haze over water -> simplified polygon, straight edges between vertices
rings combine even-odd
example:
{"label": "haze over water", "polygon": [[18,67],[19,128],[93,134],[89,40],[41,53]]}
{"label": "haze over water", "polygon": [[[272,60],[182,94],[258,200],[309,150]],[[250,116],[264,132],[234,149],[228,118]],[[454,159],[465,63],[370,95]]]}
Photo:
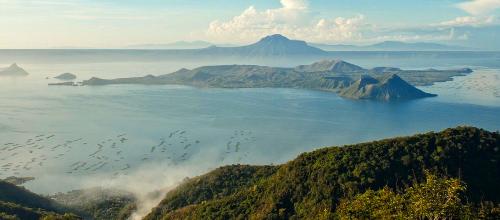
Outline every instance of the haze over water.
{"label": "haze over water", "polygon": [[[431,68],[473,67],[476,71],[470,75],[428,87],[419,87],[425,91],[438,94],[439,97],[394,103],[342,99],[333,93],[294,89],[215,89],[168,85],[160,86],[127,85],[71,87],[48,87],[46,76],[52,77],[64,72],[73,72],[81,80],[96,76],[107,78],[169,73],[183,67],[191,68],[212,63],[208,61],[194,62],[182,60],[152,60],[147,57],[137,62],[116,59],[105,62],[84,59],[70,62],[50,62],[50,53],[40,61],[27,55],[17,56],[17,62],[4,55],[0,61],[3,67],[16,62],[32,74],[26,78],[0,78],[0,150],[4,148],[0,157],[0,176],[33,176],[38,179],[25,185],[36,192],[49,193],[80,188],[85,186],[109,184],[113,179],[122,180],[146,170],[152,171],[142,178],[153,178],[157,175],[170,176],[171,181],[178,181],[187,176],[197,175],[222,165],[237,163],[265,164],[286,162],[303,152],[326,146],[341,145],[441,129],[461,125],[470,125],[492,130],[500,130],[500,74],[497,56],[446,58],[440,66],[433,56],[418,54],[400,60],[384,59],[371,53],[351,55],[345,53],[347,60],[365,67],[389,66],[425,69]],[[303,60],[280,64],[280,66],[293,66],[310,62]],[[53,184],[54,178],[58,179],[57,187]]]}

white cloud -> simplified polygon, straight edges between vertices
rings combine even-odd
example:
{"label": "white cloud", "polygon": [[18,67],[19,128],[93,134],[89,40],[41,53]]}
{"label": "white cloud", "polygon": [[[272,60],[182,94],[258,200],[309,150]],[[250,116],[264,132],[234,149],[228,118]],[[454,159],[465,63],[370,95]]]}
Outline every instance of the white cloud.
{"label": "white cloud", "polygon": [[471,1],[464,2],[457,5],[460,8],[468,13],[475,15],[484,14],[486,14],[500,8],[500,0],[469,0]]}
{"label": "white cloud", "polygon": [[[281,7],[277,8],[259,10],[252,5],[238,15],[228,20],[218,20],[211,22],[206,32],[206,39],[213,42],[234,43],[244,44],[254,42],[264,36],[279,33],[291,38],[312,42],[336,44],[367,44],[390,40],[412,42],[435,42],[462,43],[471,39],[477,38],[478,33],[491,26],[500,25],[500,21],[493,15],[481,14],[459,17],[446,21],[430,24],[423,24],[416,26],[390,26],[378,25],[371,23],[361,14],[348,17],[341,17],[319,18],[309,10],[308,0],[281,0]],[[482,10],[478,5],[482,6],[486,3],[490,9],[496,8],[494,4],[500,0],[476,0],[460,4],[464,9],[474,13],[484,13],[491,10]]]}
{"label": "white cloud", "polygon": [[416,28],[398,29],[392,29],[375,31],[371,33],[363,39],[364,42],[375,43],[386,41],[391,41],[414,42],[434,42],[456,40],[464,40],[465,35],[458,35],[454,28],[442,28],[414,27]]}
{"label": "white cloud", "polygon": [[451,27],[470,26],[474,26],[474,27],[491,25],[497,23],[495,17],[493,16],[480,17],[472,16],[466,16],[462,17],[458,17],[452,20],[442,22],[436,25],[438,26]]}
{"label": "white cloud", "polygon": [[283,8],[288,9],[301,9],[299,10],[307,9],[308,7],[308,2],[305,0],[282,0],[280,1],[283,6]]}
{"label": "white cloud", "polygon": [[330,20],[324,19],[319,20],[318,22],[312,30],[305,30],[308,31],[312,31],[313,34],[308,37],[312,40],[317,41],[339,41],[350,40],[352,41],[361,39],[362,35],[360,31],[360,27],[364,26],[364,21],[365,17],[362,15],[358,15],[351,18],[347,18],[339,17]]}
{"label": "white cloud", "polygon": [[211,22],[207,31],[208,38],[213,41],[239,43],[244,42],[250,42],[266,35],[278,33],[294,38],[302,39],[310,41],[350,41],[361,38],[360,27],[364,25],[364,15],[359,15],[349,18],[340,17],[328,19],[324,18],[315,20],[308,10],[308,1],[304,0],[281,0],[281,8],[270,9],[259,11],[253,6],[251,6],[238,15],[227,21],[220,21],[218,20]]}

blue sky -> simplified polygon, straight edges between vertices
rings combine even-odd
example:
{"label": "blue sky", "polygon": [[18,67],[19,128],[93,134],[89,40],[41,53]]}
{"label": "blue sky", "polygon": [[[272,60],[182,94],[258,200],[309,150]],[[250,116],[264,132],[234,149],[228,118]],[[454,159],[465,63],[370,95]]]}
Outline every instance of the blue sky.
{"label": "blue sky", "polygon": [[413,42],[435,42],[481,48],[500,49],[500,43],[496,39],[500,34],[500,0],[305,0],[259,0],[255,1],[243,0],[236,1],[232,0],[0,0],[0,24],[3,29],[0,33],[0,48],[39,48],[72,47],[113,48],[136,44],[150,44],[165,43],[183,40],[189,41],[202,40],[219,43],[243,44],[253,42],[268,34],[280,33],[289,37],[314,42],[336,44],[367,44],[390,40]]}

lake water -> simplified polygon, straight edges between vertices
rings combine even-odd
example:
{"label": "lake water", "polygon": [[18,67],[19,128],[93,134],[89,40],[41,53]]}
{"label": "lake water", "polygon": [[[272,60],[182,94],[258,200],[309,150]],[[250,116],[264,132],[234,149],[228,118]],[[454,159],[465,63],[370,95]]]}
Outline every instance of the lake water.
{"label": "lake water", "polygon": [[[76,63],[34,62],[20,56],[18,63],[32,74],[28,78],[0,78],[0,177],[15,176],[35,176],[36,180],[25,184],[28,188],[41,193],[50,193],[84,187],[99,185],[127,184],[139,187],[153,187],[171,185],[188,176],[198,175],[221,165],[238,163],[247,164],[268,164],[285,162],[304,152],[327,146],[348,144],[442,129],[462,125],[470,125],[492,130],[500,130],[500,71],[495,60],[476,62],[490,65],[474,66],[476,71],[469,75],[421,89],[438,94],[438,97],[395,103],[387,103],[343,99],[332,93],[292,89],[204,89],[181,86],[161,86],[119,85],[96,87],[48,87],[45,77],[68,71],[76,73],[80,80],[92,76],[111,77],[167,73],[185,65],[193,68],[196,63],[166,61],[134,62],[116,60],[100,63],[83,61]],[[427,68],[424,57],[410,58],[404,63],[415,68]],[[456,60],[441,68],[469,65]],[[366,66],[372,66],[369,56],[358,60]],[[11,60],[7,60],[5,54],[0,62],[7,66]],[[386,60],[386,64],[397,65]]]}

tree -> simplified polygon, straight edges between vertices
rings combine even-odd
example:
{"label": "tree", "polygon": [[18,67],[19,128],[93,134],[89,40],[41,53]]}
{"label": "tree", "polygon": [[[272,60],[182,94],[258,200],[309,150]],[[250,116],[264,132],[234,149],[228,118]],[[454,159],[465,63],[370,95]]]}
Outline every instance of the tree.
{"label": "tree", "polygon": [[470,215],[470,208],[462,203],[461,194],[466,191],[466,186],[459,180],[455,178],[439,178],[435,175],[427,174],[425,183],[416,184],[416,185],[407,189],[405,197],[408,202],[408,210],[411,217],[415,219],[437,219],[462,218]]}
{"label": "tree", "polygon": [[408,187],[403,193],[397,193],[387,187],[376,191],[368,190],[362,194],[359,194],[350,199],[343,199],[337,209],[337,214],[340,219],[460,219],[467,218],[471,216],[469,207],[462,203],[461,194],[465,191],[466,187],[460,180],[453,178],[440,178],[427,172],[425,182],[421,183],[415,183],[412,187]]}

